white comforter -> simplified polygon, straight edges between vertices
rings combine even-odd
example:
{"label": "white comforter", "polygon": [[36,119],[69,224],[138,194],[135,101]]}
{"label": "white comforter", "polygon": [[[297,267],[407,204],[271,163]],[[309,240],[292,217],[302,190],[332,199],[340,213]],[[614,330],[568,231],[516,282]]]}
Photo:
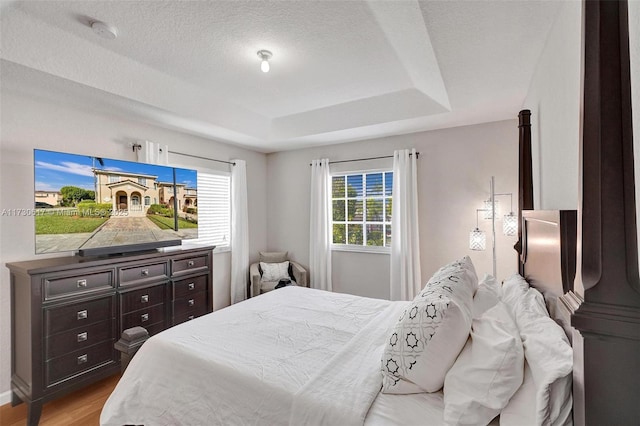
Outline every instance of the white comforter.
{"label": "white comforter", "polygon": [[383,344],[405,303],[364,298],[297,287],[285,287],[172,328],[148,340],[136,355],[103,409],[100,421],[104,425],[138,424],[153,425],[175,425],[254,424],[285,425],[313,424],[342,425],[363,424],[366,415],[381,386],[380,362]]}

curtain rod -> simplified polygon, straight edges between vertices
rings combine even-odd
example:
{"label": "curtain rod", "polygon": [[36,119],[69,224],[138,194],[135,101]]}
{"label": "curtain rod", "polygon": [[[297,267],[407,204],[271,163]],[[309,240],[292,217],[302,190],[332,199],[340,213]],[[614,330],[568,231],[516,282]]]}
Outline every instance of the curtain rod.
{"label": "curtain rod", "polygon": [[[389,156],[383,156],[373,157],[354,159],[347,160],[331,161],[329,163],[330,165],[333,164],[362,161],[381,159],[389,158],[393,158],[395,156],[391,155],[387,155]],[[416,159],[419,159],[420,152],[416,152]],[[413,154],[409,153],[410,157]],[[311,166],[312,164],[313,163],[308,164]]]}
{"label": "curtain rod", "polygon": [[184,153],[169,150],[169,153],[174,154],[191,157],[210,161],[221,162],[219,163],[224,163],[235,166],[236,163],[222,160],[215,159],[207,157],[200,156]]}

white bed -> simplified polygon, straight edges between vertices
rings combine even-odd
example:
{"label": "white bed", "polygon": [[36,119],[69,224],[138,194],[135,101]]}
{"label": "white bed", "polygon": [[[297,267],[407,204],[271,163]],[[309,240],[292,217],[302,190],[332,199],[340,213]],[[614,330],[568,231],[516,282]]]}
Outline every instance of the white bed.
{"label": "white bed", "polygon": [[[149,339],[135,356],[104,408],[100,424],[110,425],[135,424],[155,425],[238,424],[297,424],[321,418],[325,424],[424,424],[427,418],[432,425],[443,424],[443,393],[404,395],[390,395],[379,393],[381,385],[380,360],[385,340],[407,302],[393,302],[296,287],[287,287],[251,299],[175,327]],[[293,323],[290,318],[305,318]]]}
{"label": "white bed", "polygon": [[[292,286],[276,290],[166,330],[148,340],[136,355],[104,407],[100,419],[102,425],[143,424],[147,426],[162,425],[406,425],[487,424],[502,412],[504,425],[571,424],[570,372],[572,351],[561,328],[549,318],[541,295],[516,274],[501,287],[492,277],[485,277],[479,284],[471,261],[467,256],[440,269],[412,302],[393,302]],[[526,362],[535,377],[523,383]]]}

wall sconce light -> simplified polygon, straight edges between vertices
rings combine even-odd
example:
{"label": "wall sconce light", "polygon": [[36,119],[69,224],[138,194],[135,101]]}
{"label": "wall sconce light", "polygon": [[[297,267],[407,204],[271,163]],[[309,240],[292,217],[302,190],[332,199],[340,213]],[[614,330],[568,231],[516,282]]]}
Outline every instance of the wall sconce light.
{"label": "wall sconce light", "polygon": [[273,56],[272,52],[271,52],[267,50],[261,50],[257,52],[258,57],[261,59],[261,69],[263,73],[268,73],[270,69],[269,59]]}
{"label": "wall sconce light", "polygon": [[[484,201],[484,219],[492,219],[495,217],[499,217],[500,211],[499,201],[491,198]],[[500,194],[494,194],[495,196]]]}
{"label": "wall sconce light", "polygon": [[476,228],[471,231],[469,237],[469,248],[472,250],[481,251],[486,249],[486,233],[479,229],[479,212],[484,212],[484,219],[491,219],[492,229],[493,276],[496,277],[496,253],[495,222],[499,215],[499,203],[496,197],[509,195],[511,198],[511,211],[503,217],[503,233],[507,236],[512,236],[516,234],[518,229],[518,216],[513,213],[513,198],[512,193],[495,193],[495,177],[492,176],[490,183],[490,198],[484,202],[484,208],[480,209],[476,209]]}
{"label": "wall sconce light", "polygon": [[480,251],[485,250],[486,246],[486,236],[485,232],[479,229],[478,224],[478,216],[479,212],[485,209],[476,209],[476,213],[477,225],[475,229],[470,232],[469,239],[469,246],[471,250]]}
{"label": "wall sconce light", "polygon": [[518,217],[513,213],[515,212],[511,212],[503,217],[503,231],[504,235],[508,236],[512,236],[516,235],[518,228]]}

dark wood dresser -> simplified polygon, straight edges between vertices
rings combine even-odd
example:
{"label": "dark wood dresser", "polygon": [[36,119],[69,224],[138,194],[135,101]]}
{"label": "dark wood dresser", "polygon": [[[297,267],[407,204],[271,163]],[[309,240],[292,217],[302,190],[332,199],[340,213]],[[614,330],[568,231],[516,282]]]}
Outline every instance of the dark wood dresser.
{"label": "dark wood dresser", "polygon": [[29,405],[27,424],[37,426],[43,404],[120,371],[119,353],[113,347],[123,330],[136,326],[143,326],[153,335],[169,327],[213,311],[212,284],[212,246],[193,248],[178,247],[147,253],[113,257],[66,257],[7,263],[11,274],[12,384],[12,405],[25,401]]}

